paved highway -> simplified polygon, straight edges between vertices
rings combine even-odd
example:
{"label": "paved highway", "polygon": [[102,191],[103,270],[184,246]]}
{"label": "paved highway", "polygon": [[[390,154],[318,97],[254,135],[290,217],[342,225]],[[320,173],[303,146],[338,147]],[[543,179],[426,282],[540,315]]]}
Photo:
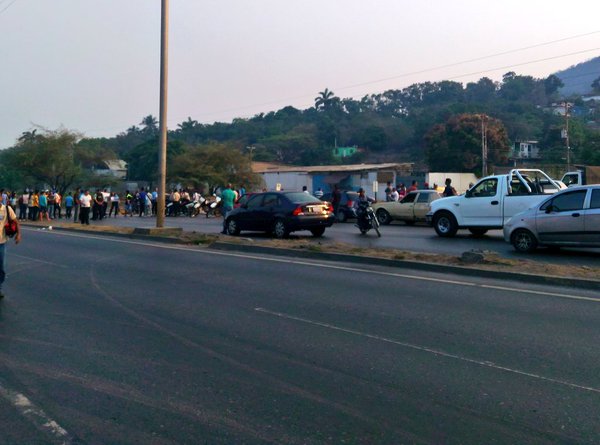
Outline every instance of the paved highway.
{"label": "paved highway", "polygon": [[394,269],[230,253],[65,232],[25,229],[23,244],[8,250],[7,296],[0,305],[0,443],[159,444],[483,444],[589,444],[600,443],[600,353],[600,299],[595,292],[462,277]]}

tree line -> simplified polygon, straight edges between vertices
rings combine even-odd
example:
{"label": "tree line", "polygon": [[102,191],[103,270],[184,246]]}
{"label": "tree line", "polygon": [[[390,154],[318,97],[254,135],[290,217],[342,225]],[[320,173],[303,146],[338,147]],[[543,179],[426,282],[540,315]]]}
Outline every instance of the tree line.
{"label": "tree line", "polygon": [[[485,123],[490,163],[503,163],[508,160],[512,140],[538,140],[545,163],[563,163],[565,143],[560,132],[564,127],[564,118],[552,112],[551,104],[567,100],[573,104],[569,125],[569,137],[575,163],[600,164],[600,115],[591,113],[596,103],[583,101],[580,97],[562,98],[559,92],[562,82],[558,77],[536,78],[509,72],[498,83],[486,77],[465,85],[455,81],[425,82],[359,98],[341,98],[326,88],[315,97],[314,106],[304,110],[290,106],[244,119],[238,118],[229,123],[203,124],[189,117],[168,133],[168,180],[194,187],[200,184],[216,184],[231,181],[251,184],[259,180],[251,173],[250,160],[302,165],[389,161],[410,162],[436,170],[481,172],[481,127]],[[123,159],[129,164],[128,179],[152,181],[156,179],[157,165],[158,121],[150,115],[120,134],[107,138],[88,138],[66,130],[25,132],[13,147],[0,153],[0,179],[4,185],[30,180],[63,186],[78,181],[81,174],[103,159]],[[361,150],[349,159],[340,160],[332,157],[335,146],[358,146]],[[600,84],[595,80],[594,88],[600,93]]]}

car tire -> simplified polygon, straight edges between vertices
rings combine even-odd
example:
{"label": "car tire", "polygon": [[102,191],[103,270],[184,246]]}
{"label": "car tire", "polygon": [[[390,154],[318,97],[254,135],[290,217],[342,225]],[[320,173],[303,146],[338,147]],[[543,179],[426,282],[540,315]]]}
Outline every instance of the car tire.
{"label": "car tire", "polygon": [[436,232],[440,237],[452,237],[456,235],[458,229],[458,225],[456,220],[454,216],[449,212],[438,212],[433,217],[433,225]]}
{"label": "car tire", "polygon": [[337,222],[343,223],[347,220],[346,215],[343,211],[339,210],[336,215]]}
{"label": "car tire", "polygon": [[481,237],[487,233],[488,231],[487,229],[475,228],[469,228],[468,230],[470,231],[474,238],[475,237]]}
{"label": "car tire", "polygon": [[236,236],[240,234],[240,229],[238,224],[236,220],[232,218],[230,218],[227,222],[226,226],[228,234],[232,236]]}
{"label": "car tire", "polygon": [[313,236],[316,237],[320,237],[324,234],[325,230],[325,227],[318,227],[310,230]]}
{"label": "car tire", "polygon": [[376,211],[376,216],[379,222],[383,225],[387,225],[391,224],[392,218],[388,211],[384,209],[381,208]]}
{"label": "car tire", "polygon": [[286,225],[284,220],[280,219],[277,219],[274,224],[273,229],[273,233],[276,238],[280,239],[284,239],[288,237],[289,233],[289,231]]}
{"label": "car tire", "polygon": [[524,229],[519,229],[514,231],[511,235],[511,243],[515,249],[519,252],[524,253],[529,253],[533,251],[537,248],[538,242],[536,238],[533,233],[528,230]]}

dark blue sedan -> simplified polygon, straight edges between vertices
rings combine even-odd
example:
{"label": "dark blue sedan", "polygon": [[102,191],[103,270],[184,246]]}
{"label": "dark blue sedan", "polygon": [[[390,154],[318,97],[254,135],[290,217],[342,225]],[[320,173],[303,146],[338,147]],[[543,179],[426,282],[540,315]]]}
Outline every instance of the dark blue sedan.
{"label": "dark blue sedan", "polygon": [[237,235],[242,231],[262,231],[273,234],[278,238],[285,238],[292,232],[302,230],[309,230],[316,237],[322,236],[326,228],[331,226],[334,221],[333,208],[330,202],[324,202],[309,194],[302,192],[267,192],[252,195],[247,202],[231,211],[227,216],[226,223],[227,232],[231,235]]}

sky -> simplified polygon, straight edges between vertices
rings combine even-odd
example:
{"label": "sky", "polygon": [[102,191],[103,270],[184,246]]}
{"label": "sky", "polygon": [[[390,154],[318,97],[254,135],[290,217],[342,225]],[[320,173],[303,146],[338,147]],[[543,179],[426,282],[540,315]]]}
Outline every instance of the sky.
{"label": "sky", "polygon": [[[453,80],[466,83],[486,76],[499,81],[508,70],[539,78],[600,55],[600,0],[543,1],[401,0],[170,0],[168,126],[171,130],[189,117],[202,123],[227,122],[291,105],[304,110],[313,105],[318,92],[328,88],[341,98],[363,96],[426,81]],[[0,149],[12,146],[23,132],[39,127],[53,130],[63,127],[91,137],[112,136],[140,123],[144,115],[159,115],[160,22],[161,0],[0,0]]]}

